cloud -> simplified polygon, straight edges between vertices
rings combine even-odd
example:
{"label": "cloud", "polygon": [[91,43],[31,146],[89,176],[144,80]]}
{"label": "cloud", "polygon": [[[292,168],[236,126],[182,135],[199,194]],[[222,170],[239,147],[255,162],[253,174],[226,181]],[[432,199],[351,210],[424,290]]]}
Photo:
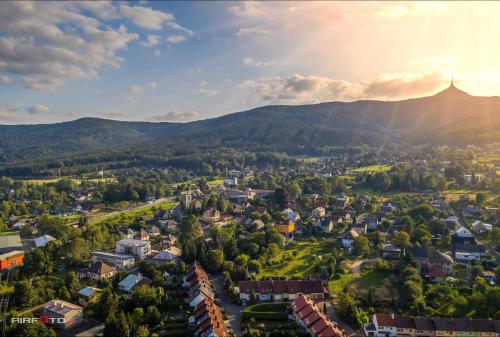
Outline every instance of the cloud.
{"label": "cloud", "polygon": [[138,39],[138,34],[129,32],[124,25],[114,28],[102,21],[115,18],[117,14],[113,9],[114,5],[107,3],[94,4],[83,2],[22,2],[12,1],[1,3],[0,16],[0,71],[7,73],[21,76],[25,88],[44,91],[50,91],[61,85],[67,80],[86,80],[98,78],[98,71],[104,67],[119,67],[124,60],[116,52],[126,49],[131,41]]}
{"label": "cloud", "polygon": [[161,54],[160,50],[155,50],[153,54],[155,57],[159,57]]}
{"label": "cloud", "polygon": [[131,93],[136,95],[144,93],[144,88],[142,86],[138,85],[133,85],[129,88],[131,92]]}
{"label": "cloud", "polygon": [[171,44],[177,44],[185,41],[186,39],[186,37],[181,35],[173,35],[175,36],[171,36],[167,38],[166,37],[166,41]]}
{"label": "cloud", "polygon": [[247,80],[237,86],[242,90],[250,93],[248,101],[257,101],[274,104],[304,104],[317,103],[336,100],[347,101],[362,99],[398,99],[425,95],[434,93],[449,81],[443,74],[433,72],[420,75],[410,74],[383,74],[373,79],[360,82],[354,82],[312,75],[306,76],[295,74],[285,78],[280,77],[262,78],[257,81]]}
{"label": "cloud", "polygon": [[155,89],[158,87],[158,83],[154,81],[150,81],[152,82],[149,82],[149,87],[154,90]]}
{"label": "cloud", "polygon": [[400,97],[408,94],[415,95],[425,94],[436,90],[441,87],[446,80],[443,74],[435,72],[421,75],[407,74],[384,74],[368,82],[364,90],[364,95],[371,97]]}
{"label": "cloud", "polygon": [[116,112],[106,112],[101,114],[106,117],[115,119],[119,118],[123,118],[128,116],[128,112],[118,111]]}
{"label": "cloud", "polygon": [[200,93],[205,96],[210,97],[215,95],[219,92],[217,90],[208,88],[208,84],[207,81],[203,81],[200,83],[200,87],[199,92]]}
{"label": "cloud", "polygon": [[243,63],[245,66],[256,67],[264,67],[269,66],[274,64],[274,62],[268,61],[269,62],[257,61],[249,57],[244,57],[243,59]]}
{"label": "cloud", "polygon": [[11,122],[9,123],[15,122],[20,120],[20,118],[17,113],[19,109],[19,108],[9,105],[0,103],[0,122]]}
{"label": "cloud", "polygon": [[151,117],[151,120],[156,121],[163,121],[182,122],[186,122],[195,120],[200,119],[201,115],[200,113],[196,112],[185,112],[173,111],[165,114]]}
{"label": "cloud", "polygon": [[202,69],[200,68],[196,68],[194,69],[189,69],[188,68],[187,73],[191,75],[201,73],[202,71]]}
{"label": "cloud", "polygon": [[8,76],[4,75],[0,75],[0,84],[10,84],[14,82],[14,80]]}
{"label": "cloud", "polygon": [[267,13],[267,9],[262,2],[252,1],[242,1],[239,5],[233,6],[228,7],[228,11],[237,16],[244,17],[250,17],[263,16]]}
{"label": "cloud", "polygon": [[45,114],[49,112],[51,110],[46,106],[42,105],[38,104],[39,105],[30,106],[32,107],[27,108],[27,112],[31,114]]}
{"label": "cloud", "polygon": [[248,35],[270,35],[271,33],[271,31],[262,28],[256,27],[244,27],[246,28],[241,28],[234,34],[239,38],[241,38]]}
{"label": "cloud", "polygon": [[146,41],[141,41],[140,44],[145,47],[150,48],[160,44],[160,40],[161,36],[152,34],[148,34],[147,37]]}
{"label": "cloud", "polygon": [[125,4],[121,4],[119,8],[120,8],[120,13],[126,18],[132,21],[136,25],[142,28],[152,30],[161,30],[165,26],[178,29],[183,27],[177,28],[175,21],[175,17],[170,13],[155,10],[151,8],[140,6],[129,6]]}

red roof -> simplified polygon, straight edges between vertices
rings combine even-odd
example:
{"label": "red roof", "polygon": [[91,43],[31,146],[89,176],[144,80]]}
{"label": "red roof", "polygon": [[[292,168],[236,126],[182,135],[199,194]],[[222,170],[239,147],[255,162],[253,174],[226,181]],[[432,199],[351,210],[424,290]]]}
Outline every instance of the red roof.
{"label": "red roof", "polygon": [[394,319],[391,315],[387,314],[376,314],[376,316],[377,322],[379,326],[395,326],[395,322],[396,323]]}

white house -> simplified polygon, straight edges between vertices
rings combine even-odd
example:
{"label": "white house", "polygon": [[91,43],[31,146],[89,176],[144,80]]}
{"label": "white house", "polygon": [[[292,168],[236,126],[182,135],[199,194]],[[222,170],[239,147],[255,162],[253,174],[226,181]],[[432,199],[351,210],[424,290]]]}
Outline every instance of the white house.
{"label": "white house", "polygon": [[322,207],[318,207],[314,209],[313,208],[311,215],[312,218],[316,218],[318,219],[324,217],[326,212],[325,213],[325,209]]}
{"label": "white house", "polygon": [[344,248],[349,249],[351,248],[353,242],[359,235],[355,230],[351,229],[351,230],[345,233],[341,236],[342,244]]}
{"label": "white house", "polygon": [[284,212],[282,212],[286,219],[290,220],[294,222],[300,220],[300,215],[296,212],[289,208],[286,209],[282,211]]}
{"label": "white house", "polygon": [[135,259],[133,256],[129,255],[109,253],[108,252],[94,251],[91,259],[92,263],[104,262],[119,269],[126,269],[134,267],[135,263]]}
{"label": "white house", "polygon": [[149,241],[132,239],[123,239],[117,242],[116,243],[115,253],[120,254],[125,254],[132,255],[139,258],[141,260],[145,258],[151,251],[151,244]]}
{"label": "white house", "polygon": [[473,237],[472,233],[466,228],[462,226],[458,228],[454,234],[459,237],[465,238],[466,237]]}

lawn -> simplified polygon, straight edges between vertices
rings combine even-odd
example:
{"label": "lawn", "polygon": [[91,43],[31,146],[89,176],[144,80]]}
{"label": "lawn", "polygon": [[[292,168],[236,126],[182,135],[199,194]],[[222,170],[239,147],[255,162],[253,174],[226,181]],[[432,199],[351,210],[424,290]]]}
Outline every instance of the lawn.
{"label": "lawn", "polygon": [[287,303],[283,302],[279,302],[275,303],[260,303],[249,306],[244,308],[243,312],[282,312],[286,311],[287,305]]}
{"label": "lawn", "polygon": [[136,217],[141,217],[147,215],[154,215],[153,208],[160,209],[168,210],[178,203],[176,202],[165,202],[158,204],[141,206],[134,209],[128,211],[124,211],[118,214],[102,218],[103,217],[89,221],[93,224],[99,224],[108,223],[108,224],[120,222],[121,223],[132,223]]}
{"label": "lawn", "polygon": [[37,179],[33,179],[19,180],[22,182],[28,184],[40,185],[44,185],[58,182],[59,181],[65,179],[69,179],[76,183],[78,185],[80,185],[83,180],[91,182],[109,182],[115,180],[112,178],[105,178],[97,179],[99,178],[91,179],[79,179],[67,177],[61,177],[59,178],[55,178]]}
{"label": "lawn", "polygon": [[259,319],[265,319],[272,320],[285,321],[288,319],[287,310],[287,303],[279,302],[277,303],[261,303],[249,306],[243,309],[242,316],[243,319],[252,319],[250,318]]}
{"label": "lawn", "polygon": [[353,274],[349,272],[344,273],[340,275],[339,279],[335,280],[332,280],[328,281],[327,286],[329,292],[333,294],[337,294],[339,293],[349,284],[355,279]]}
{"label": "lawn", "polygon": [[[324,241],[308,242],[298,242],[297,247],[280,252],[274,260],[275,261],[283,261],[281,262],[264,268],[256,275],[257,279],[268,278],[281,278],[302,278],[310,276],[315,276],[313,260],[318,256],[327,253],[331,251],[330,242]],[[285,259],[284,256],[290,256],[289,260]]]}
{"label": "lawn", "polygon": [[389,171],[392,167],[392,165],[372,165],[368,166],[362,167],[352,169],[352,172],[360,173],[371,172],[382,172]]}

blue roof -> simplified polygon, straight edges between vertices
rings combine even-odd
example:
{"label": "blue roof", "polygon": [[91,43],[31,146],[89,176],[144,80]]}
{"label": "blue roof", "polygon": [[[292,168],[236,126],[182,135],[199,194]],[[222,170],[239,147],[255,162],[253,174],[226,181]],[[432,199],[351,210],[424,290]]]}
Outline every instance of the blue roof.
{"label": "blue roof", "polygon": [[133,288],[142,277],[143,276],[132,274],[130,274],[121,281],[119,282],[119,286],[120,288],[128,291],[129,290]]}
{"label": "blue roof", "polygon": [[97,292],[97,289],[91,287],[88,287],[81,289],[78,293],[81,295],[88,297],[92,296],[94,294]]}

